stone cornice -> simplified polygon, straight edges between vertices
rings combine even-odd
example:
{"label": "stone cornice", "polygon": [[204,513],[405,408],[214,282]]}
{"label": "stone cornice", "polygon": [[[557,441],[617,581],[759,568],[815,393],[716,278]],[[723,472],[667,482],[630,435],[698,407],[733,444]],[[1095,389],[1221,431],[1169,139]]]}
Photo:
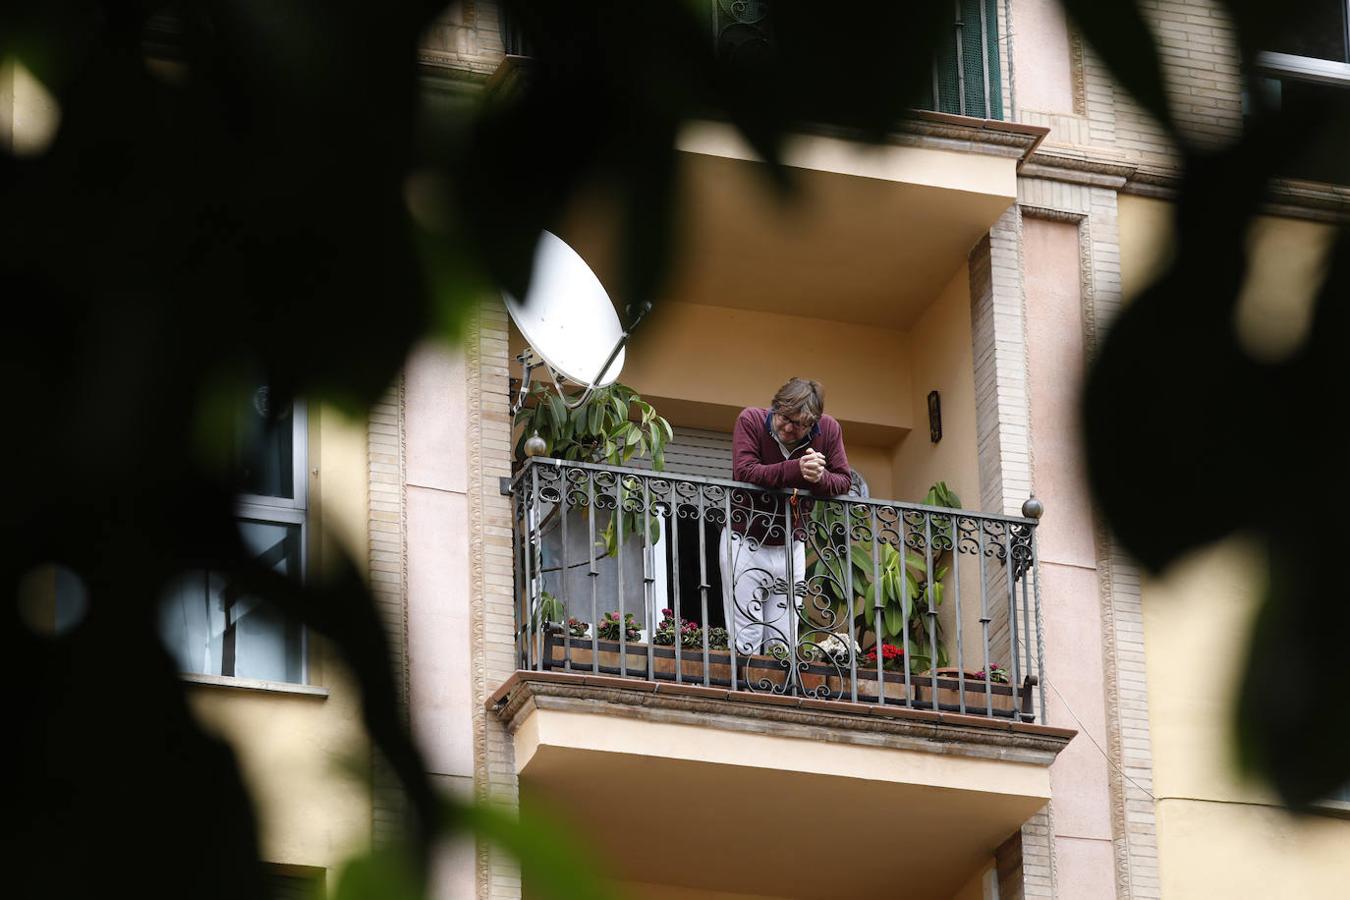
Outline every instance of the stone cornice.
{"label": "stone cornice", "polygon": [[[1181,172],[1178,168],[1130,162],[1104,154],[1054,146],[1038,148],[1023,164],[1019,176],[1115,190],[1121,193],[1170,200],[1178,198],[1182,181]],[[1350,187],[1280,178],[1272,181],[1261,211],[1266,214],[1340,224],[1350,222]]]}
{"label": "stone cornice", "polygon": [[1094,187],[1102,187],[1117,190],[1123,189],[1137,170],[1136,166],[1102,157],[1073,152],[1066,152],[1058,148],[1039,148],[1023,165],[1019,174],[1023,177],[1032,177]]}
{"label": "stone cornice", "polygon": [[891,138],[892,142],[901,144],[918,143],[927,146],[939,145],[962,150],[1017,158],[1022,166],[1033,155],[1049,133],[1049,129],[1043,126],[968,117],[925,111],[911,111],[908,117],[897,126],[897,131]]}
{"label": "stone cornice", "polygon": [[845,744],[902,749],[1048,766],[1076,733],[1072,730],[925,710],[821,700],[598,676],[517,671],[488,701],[486,708],[513,732],[536,710],[555,710]]}

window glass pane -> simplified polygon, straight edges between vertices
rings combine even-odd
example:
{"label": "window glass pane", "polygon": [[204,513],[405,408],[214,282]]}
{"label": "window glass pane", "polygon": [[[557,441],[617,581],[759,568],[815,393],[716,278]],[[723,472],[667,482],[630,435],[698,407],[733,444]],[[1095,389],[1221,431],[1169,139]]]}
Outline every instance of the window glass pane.
{"label": "window glass pane", "polygon": [[[161,635],[184,672],[241,677],[295,683],[303,681],[303,644],[300,626],[275,609],[251,597],[235,594],[219,574],[202,571],[186,574],[167,593],[161,608]],[[255,555],[278,572],[298,576],[301,570],[300,526],[248,520],[240,522],[242,538]]]}
{"label": "window glass pane", "polygon": [[1269,50],[1303,56],[1343,62],[1348,62],[1346,42],[1346,0],[1309,0],[1304,4],[1305,13],[1300,17],[1300,21],[1284,34],[1275,36]]}
{"label": "window glass pane", "polygon": [[224,619],[220,596],[224,581],[206,570],[183,575],[167,592],[161,606],[160,628],[162,639],[175,657],[181,671],[194,673],[220,675],[222,670]]}
{"label": "window glass pane", "polygon": [[[302,673],[300,627],[271,606],[259,603],[251,598],[241,598],[235,602],[234,621],[237,629],[235,652],[235,676],[291,682],[300,682]],[[298,577],[301,570],[300,526],[253,521],[240,521],[240,528],[244,541],[254,555],[280,573]]]}
{"label": "window glass pane", "polygon": [[1337,184],[1350,184],[1350,155],[1344,150],[1350,140],[1350,90],[1335,86],[1286,79],[1279,83],[1279,101],[1281,106],[1296,119],[1303,118],[1321,122],[1318,139],[1303,142],[1291,148],[1288,160],[1282,167],[1279,174],[1294,178]]}
{"label": "window glass pane", "polygon": [[236,452],[241,478],[241,493],[290,499],[295,497],[294,484],[293,409],[289,407],[276,411],[276,419],[270,421],[271,401],[269,389],[265,385],[257,388],[251,397],[248,405],[240,411],[236,423]]}

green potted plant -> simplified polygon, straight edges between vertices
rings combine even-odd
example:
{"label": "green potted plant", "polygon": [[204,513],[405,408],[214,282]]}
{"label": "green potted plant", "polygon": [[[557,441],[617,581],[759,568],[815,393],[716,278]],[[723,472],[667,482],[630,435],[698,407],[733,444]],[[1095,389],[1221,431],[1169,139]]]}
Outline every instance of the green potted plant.
{"label": "green potted plant", "polygon": [[[659,516],[640,510],[641,480],[635,476],[620,476],[607,487],[610,510],[585,505],[553,507],[536,525],[541,538],[533,570],[541,575],[544,597],[572,598],[539,605],[549,621],[559,622],[578,610],[574,598],[591,596],[590,578],[595,577],[602,597],[616,598],[619,584],[618,567],[622,561],[625,589],[624,606],[642,609],[641,588],[643,581],[640,545],[645,538],[653,546],[661,540],[662,529]],[[592,391],[585,397],[560,395],[551,384],[534,383],[514,419],[519,431],[516,447],[517,459],[525,460],[525,442],[537,436],[543,442],[544,455],[564,460],[622,466],[637,458],[650,458],[656,471],[664,469],[664,448],[673,435],[672,426],[630,387],[619,382]],[[568,519],[567,528],[561,527],[564,511]],[[623,549],[619,545],[619,534],[623,535]]]}
{"label": "green potted plant", "polygon": [[[704,673],[704,629],[696,622],[681,618],[677,623],[673,609],[662,609],[662,616],[653,633],[652,644],[658,647],[674,647],[678,641],[680,649],[670,654],[658,653],[654,659],[654,672],[673,675],[676,657],[680,660],[681,679],[688,681],[701,681]],[[714,680],[730,682],[730,660],[728,650],[728,634],[726,628],[714,627],[707,630],[709,677]]]}
{"label": "green potted plant", "polygon": [[597,626],[597,637],[602,640],[616,642],[620,641],[620,632],[622,623],[623,641],[628,642],[636,642],[640,640],[642,624],[636,621],[632,613],[624,613],[621,624],[618,611],[612,611],[604,614]]}
{"label": "green potted plant", "polygon": [[[947,550],[935,549],[932,555],[932,582],[928,581],[928,563],[924,555],[905,547],[903,553],[888,542],[876,542],[876,560],[874,565],[872,540],[850,540],[847,558],[853,574],[852,628],[869,648],[889,640],[901,647],[907,633],[911,673],[925,672],[935,665],[946,666],[947,658],[940,621],[934,623],[936,646],[930,635],[927,612],[930,598],[934,609],[941,608],[948,571]],[[850,605],[838,587],[847,581],[837,562],[828,562],[816,554],[808,563],[808,572],[830,597],[833,622],[849,621]],[[832,535],[849,532],[844,511],[836,504],[815,504],[810,527],[817,531],[815,543],[832,542]],[[933,484],[922,502],[926,505],[959,509],[961,499],[942,481]],[[951,520],[935,517],[929,522],[935,547],[951,542]]]}

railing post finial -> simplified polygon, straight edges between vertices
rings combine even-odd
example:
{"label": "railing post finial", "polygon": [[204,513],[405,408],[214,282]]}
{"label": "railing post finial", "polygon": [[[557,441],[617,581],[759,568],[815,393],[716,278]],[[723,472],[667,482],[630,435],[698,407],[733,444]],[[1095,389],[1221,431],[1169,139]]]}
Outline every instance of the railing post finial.
{"label": "railing post finial", "polygon": [[1042,516],[1044,512],[1044,504],[1033,494],[1022,504],[1022,513],[1024,517],[1039,520]]}

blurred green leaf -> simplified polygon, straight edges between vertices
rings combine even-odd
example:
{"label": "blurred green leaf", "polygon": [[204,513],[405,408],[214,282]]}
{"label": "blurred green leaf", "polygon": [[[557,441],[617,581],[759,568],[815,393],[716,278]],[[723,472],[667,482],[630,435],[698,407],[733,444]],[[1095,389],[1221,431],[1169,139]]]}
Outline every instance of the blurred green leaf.
{"label": "blurred green leaf", "polygon": [[425,893],[413,858],[402,845],[375,849],[346,862],[338,875],[333,896],[334,900],[423,900]]}

